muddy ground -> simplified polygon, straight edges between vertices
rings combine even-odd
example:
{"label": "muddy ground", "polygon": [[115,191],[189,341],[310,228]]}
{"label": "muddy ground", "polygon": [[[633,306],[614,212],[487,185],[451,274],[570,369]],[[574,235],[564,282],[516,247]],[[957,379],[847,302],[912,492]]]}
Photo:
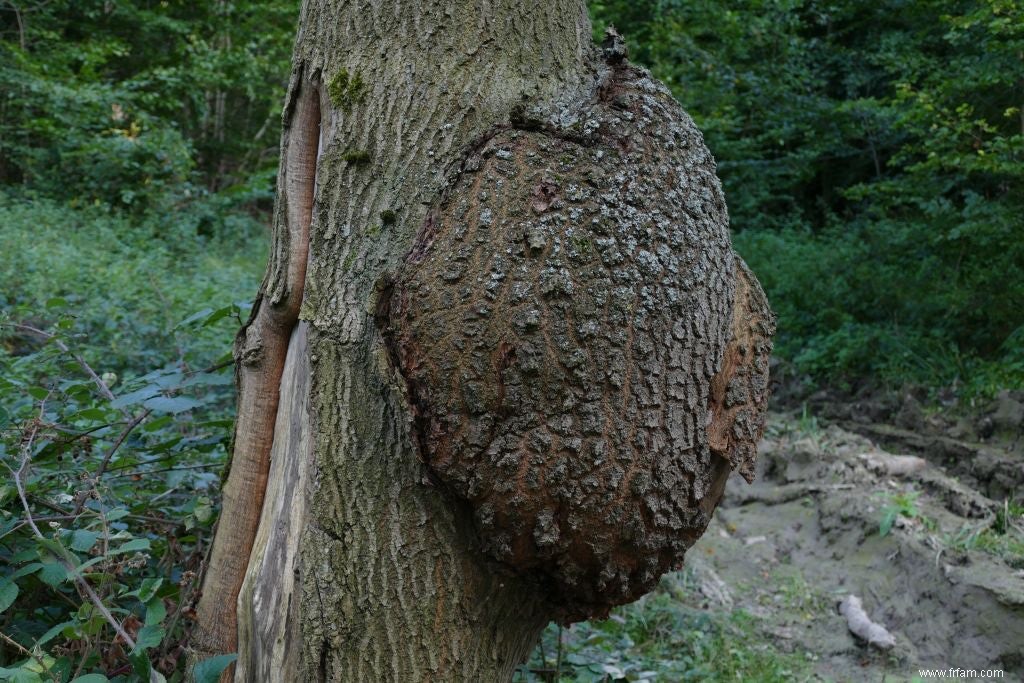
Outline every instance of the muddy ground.
{"label": "muddy ground", "polygon": [[[805,656],[817,678],[834,681],[912,681],[920,668],[1002,669],[1005,681],[1024,681],[1024,459],[1014,398],[1005,396],[993,428],[993,410],[969,421],[918,414],[879,424],[858,411],[835,414],[827,425],[803,413],[773,414],[761,450],[759,475],[753,486],[735,478],[708,532],[687,555],[688,570],[679,576],[705,609],[727,613],[741,609],[754,616],[766,645]],[[896,645],[884,651],[852,635],[836,604],[850,594],[859,596],[869,617],[895,635]]]}

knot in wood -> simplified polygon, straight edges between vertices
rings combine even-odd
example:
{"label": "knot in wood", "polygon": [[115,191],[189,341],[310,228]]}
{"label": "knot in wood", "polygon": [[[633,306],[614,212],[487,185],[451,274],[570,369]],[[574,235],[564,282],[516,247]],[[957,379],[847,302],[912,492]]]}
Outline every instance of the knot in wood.
{"label": "knot in wood", "polygon": [[[566,622],[601,614],[650,590],[662,573],[675,566],[706,527],[730,468],[730,436],[714,452],[708,436],[713,382],[722,365],[732,323],[735,270],[725,203],[712,159],[697,128],[666,91],[643,71],[624,66],[613,87],[583,111],[571,130],[498,130],[479,147],[437,206],[396,280],[390,301],[388,334],[394,361],[407,383],[421,458],[450,492],[470,504],[484,549],[503,564],[543,579]],[[757,432],[760,416],[755,409],[749,416]]]}
{"label": "knot in wood", "polygon": [[601,47],[603,56],[606,62],[610,64],[619,64],[628,58],[628,47],[623,37],[612,25],[606,28]]}

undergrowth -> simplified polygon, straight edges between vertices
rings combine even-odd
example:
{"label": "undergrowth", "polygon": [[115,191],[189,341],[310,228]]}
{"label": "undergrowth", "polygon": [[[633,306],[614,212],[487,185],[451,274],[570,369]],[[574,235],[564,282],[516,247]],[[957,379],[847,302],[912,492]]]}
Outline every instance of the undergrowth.
{"label": "undergrowth", "polygon": [[1005,500],[1002,507],[993,517],[973,526],[966,526],[946,538],[946,546],[961,551],[979,550],[999,557],[1016,570],[1024,570],[1024,506]]}
{"label": "undergrowth", "polygon": [[521,667],[513,680],[523,682],[592,683],[618,681],[690,681],[717,682],[754,681],[774,683],[808,680],[811,676],[808,662],[798,655],[779,652],[758,635],[756,620],[743,610],[737,610],[727,615],[719,615],[691,607],[672,592],[659,590],[634,603],[615,609],[608,620],[579,623],[567,628],[550,625],[527,663]]}
{"label": "undergrowth", "polygon": [[[16,200],[0,194],[0,250],[7,256],[0,265],[0,437],[0,655],[0,680],[24,682],[182,681],[182,640],[189,627],[197,575],[209,544],[218,504],[220,472],[225,460],[235,411],[230,342],[248,307],[230,302],[255,292],[260,241],[254,228],[251,249],[194,236],[184,241],[156,219],[136,220],[96,207],[75,210],[46,200]],[[221,657],[200,666],[196,679],[210,682],[230,660]],[[239,215],[239,225],[253,222]]]}

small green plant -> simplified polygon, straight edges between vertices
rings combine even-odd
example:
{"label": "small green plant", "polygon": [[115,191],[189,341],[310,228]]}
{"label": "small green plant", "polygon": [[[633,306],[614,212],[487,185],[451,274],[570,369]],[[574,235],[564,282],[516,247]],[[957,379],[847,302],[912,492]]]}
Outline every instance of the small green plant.
{"label": "small green plant", "polygon": [[565,630],[552,623],[544,632],[541,642],[527,663],[519,669],[514,680],[522,683],[549,681],[591,683],[619,681],[695,681],[726,682],[754,680],[770,683],[809,679],[807,662],[797,655],[784,654],[765,644],[758,644],[755,620],[741,610],[726,616],[713,616],[704,611],[689,607],[669,593],[658,591],[630,605],[617,608],[608,620],[578,623]]}
{"label": "small green plant", "polygon": [[1000,535],[1007,535],[1013,532],[1019,532],[1024,531],[1024,504],[1010,502],[1007,498],[1004,502],[1003,507],[997,510],[995,520],[993,527],[993,531]]}
{"label": "small green plant", "polygon": [[964,526],[957,532],[946,538],[946,545],[954,550],[968,551],[975,550],[991,554],[1002,559],[1015,569],[1024,569],[1024,506],[1004,500],[1003,506],[989,519],[977,525]]}
{"label": "small green plant", "polygon": [[816,439],[821,436],[821,428],[817,416],[810,413],[809,409],[806,403],[802,404],[800,419],[798,419],[797,428],[801,435],[809,438]]}
{"label": "small green plant", "polygon": [[935,524],[928,518],[921,514],[916,502],[920,495],[918,491],[904,491],[892,494],[889,498],[890,503],[883,508],[881,520],[879,524],[879,536],[884,537],[890,533],[897,519],[902,516],[907,519],[917,520],[927,527],[931,528]]}

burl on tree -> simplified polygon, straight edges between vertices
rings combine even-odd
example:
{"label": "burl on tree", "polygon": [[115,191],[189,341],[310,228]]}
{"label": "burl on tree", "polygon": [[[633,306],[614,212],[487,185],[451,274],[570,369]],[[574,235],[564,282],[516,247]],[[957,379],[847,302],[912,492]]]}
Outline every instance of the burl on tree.
{"label": "burl on tree", "polygon": [[764,422],[774,318],[757,281],[731,248],[726,207],[712,157],[695,125],[660,83],[618,57],[616,40],[605,48],[610,67],[594,101],[578,117],[557,127],[521,117],[482,138],[420,233],[380,312],[393,363],[404,379],[415,418],[419,453],[433,480],[470,506],[486,553],[516,572],[533,574],[549,588],[562,622],[597,616],[650,590],[705,530],[733,468],[750,480]]}

